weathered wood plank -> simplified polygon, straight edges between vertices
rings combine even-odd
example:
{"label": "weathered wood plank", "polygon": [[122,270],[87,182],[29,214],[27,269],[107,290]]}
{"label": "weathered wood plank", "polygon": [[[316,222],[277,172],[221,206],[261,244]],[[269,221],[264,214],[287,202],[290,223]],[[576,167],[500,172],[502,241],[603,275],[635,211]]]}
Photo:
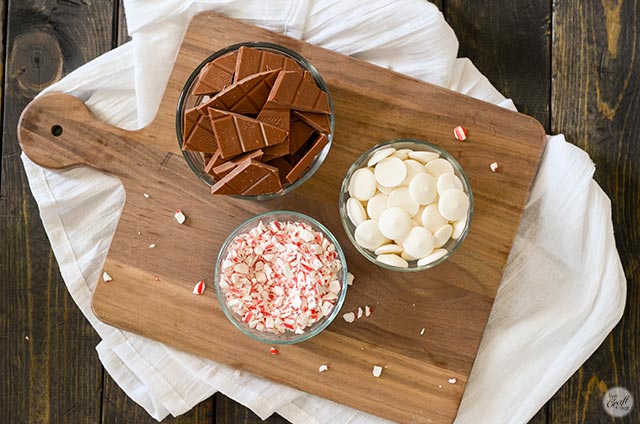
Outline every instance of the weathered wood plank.
{"label": "weathered wood plank", "polygon": [[258,424],[262,423],[271,424],[280,424],[289,423],[289,421],[276,414],[273,415],[263,421],[254,413],[249,409],[243,406],[224,395],[220,393],[215,394],[216,402],[216,424]]}
{"label": "weathered wood plank", "polygon": [[516,2],[508,0],[489,0],[479,3],[473,0],[447,0],[444,4],[445,17],[456,33],[460,42],[459,56],[470,58],[475,65],[494,85],[505,96],[513,99],[520,111],[536,118],[549,130],[550,62],[550,28],[551,6],[549,0],[536,0],[524,2]]}
{"label": "weathered wood plank", "polygon": [[94,348],[99,339],[70,297],[62,280],[38,215],[38,209],[31,195],[22,166],[16,135],[17,122],[21,111],[34,95],[66,73],[108,49],[111,41],[112,5],[106,2],[93,2],[41,0],[9,0],[8,5],[7,45],[8,59],[6,66],[3,117],[4,124],[0,208],[0,378],[0,423],[43,422],[96,423],[100,416],[101,368]]}
{"label": "weathered wood plank", "polygon": [[640,423],[640,290],[640,208],[640,144],[636,140],[640,125],[640,63],[637,58],[640,51],[640,30],[637,18],[640,14],[640,5],[636,2],[621,0],[571,0],[555,3],[553,26],[554,40],[553,44],[552,131],[566,134],[568,140],[586,150],[596,164],[595,178],[612,200],[612,214],[617,244],[628,282],[627,306],[622,321],[586,364],[567,382],[554,398],[550,408],[550,418],[553,423],[575,422],[579,423],[614,422],[604,411],[601,404],[602,396],[608,387],[625,386],[635,397],[636,406],[629,416],[616,422]]}
{"label": "weathered wood plank", "polygon": [[131,38],[128,33],[126,24],[126,20],[124,4],[124,0],[115,0],[115,7],[116,7],[114,15],[116,18],[114,35],[114,47],[121,45],[131,40]]}

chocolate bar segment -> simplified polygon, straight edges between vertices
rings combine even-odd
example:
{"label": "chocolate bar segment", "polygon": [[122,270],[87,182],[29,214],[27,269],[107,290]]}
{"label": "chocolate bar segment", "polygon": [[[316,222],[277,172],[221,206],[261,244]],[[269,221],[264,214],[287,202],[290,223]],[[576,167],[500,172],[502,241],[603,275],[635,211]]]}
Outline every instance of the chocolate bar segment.
{"label": "chocolate bar segment", "polygon": [[209,109],[209,115],[213,129],[221,154],[222,159],[230,159],[242,153],[260,149],[264,147],[276,145],[285,141],[288,135],[287,132],[278,128],[251,118],[242,115],[215,109]]}
{"label": "chocolate bar segment", "polygon": [[209,160],[206,164],[204,170],[208,174],[213,176],[217,176],[213,170],[216,167],[224,163],[224,160],[221,158],[219,149],[218,149]]}
{"label": "chocolate bar segment", "polygon": [[288,137],[284,142],[273,146],[263,148],[264,153],[263,160],[265,162],[270,160],[288,155],[290,151],[290,141]]}
{"label": "chocolate bar segment", "polygon": [[311,136],[314,132],[314,129],[301,120],[295,120],[291,122],[290,137],[289,135],[290,143],[290,149],[289,153],[293,155],[293,154],[297,153],[300,149]]}
{"label": "chocolate bar segment", "polygon": [[241,163],[234,169],[214,185],[211,189],[212,194],[243,195],[255,195],[273,193],[280,191],[282,187],[279,177],[277,168],[262,163],[253,159],[247,159]]}
{"label": "chocolate bar segment", "polygon": [[271,90],[280,70],[274,70],[260,73],[250,76],[228,87],[220,92],[207,102],[197,107],[201,113],[206,115],[209,108],[226,110],[232,112],[242,114],[258,114],[266,102]]}
{"label": "chocolate bar segment", "polygon": [[237,166],[241,163],[248,159],[254,159],[258,161],[262,159],[263,155],[263,151],[261,149],[241,155],[236,158],[226,162],[224,162],[213,168],[215,175],[219,177],[223,177],[233,170]]}
{"label": "chocolate bar segment", "polygon": [[331,133],[331,127],[329,115],[322,113],[318,113],[304,112],[294,111],[293,113],[294,115],[320,133],[327,134]]}
{"label": "chocolate bar segment", "polygon": [[329,114],[331,112],[327,93],[321,90],[316,84],[311,74],[307,72],[297,71],[282,71],[278,75],[273,85],[273,88],[268,96],[267,101],[295,110],[307,112]]}
{"label": "chocolate bar segment", "polygon": [[266,71],[281,69],[286,71],[293,70],[302,70],[296,61],[282,54],[264,50],[260,50],[244,46],[238,50],[238,59],[235,64],[234,82],[239,81],[251,75]]}
{"label": "chocolate bar segment", "polygon": [[200,71],[198,79],[194,86],[193,95],[214,95],[228,86],[232,84],[238,53],[239,52],[235,51],[224,55],[206,64]]}
{"label": "chocolate bar segment", "polygon": [[294,165],[292,170],[286,175],[286,179],[291,183],[293,183],[299,179],[302,175],[312,164],[315,158],[327,144],[329,140],[327,134],[319,134],[309,150],[304,154],[298,162]]}
{"label": "chocolate bar segment", "polygon": [[291,114],[289,108],[284,108],[274,103],[266,102],[256,119],[284,130],[288,132],[290,131],[290,126]]}
{"label": "chocolate bar segment", "polygon": [[208,117],[202,115],[196,107],[186,111],[184,120],[183,143],[182,150],[196,151],[208,153],[214,153],[217,149],[216,137],[214,135],[211,123]]}
{"label": "chocolate bar segment", "polygon": [[266,163],[271,166],[276,167],[278,170],[280,179],[282,184],[287,184],[286,175],[292,170],[292,166],[287,160],[282,157],[278,157],[267,162]]}

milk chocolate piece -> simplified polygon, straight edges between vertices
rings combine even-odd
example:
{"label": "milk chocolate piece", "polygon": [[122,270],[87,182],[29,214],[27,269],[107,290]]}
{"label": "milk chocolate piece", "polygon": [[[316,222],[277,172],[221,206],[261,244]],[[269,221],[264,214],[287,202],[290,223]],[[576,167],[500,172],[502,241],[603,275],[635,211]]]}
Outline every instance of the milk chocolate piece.
{"label": "milk chocolate piece", "polygon": [[287,160],[282,157],[278,157],[267,162],[268,165],[276,167],[278,170],[280,179],[282,184],[289,183],[286,179],[286,175],[292,170],[292,166]]}
{"label": "milk chocolate piece", "polygon": [[329,115],[326,114],[294,111],[293,113],[294,115],[320,133],[329,134],[331,129],[330,120]]}
{"label": "milk chocolate piece", "polygon": [[270,161],[270,160],[288,155],[290,151],[290,142],[288,136],[287,139],[282,143],[272,146],[266,147],[263,149],[264,153],[262,160],[264,162]]}
{"label": "milk chocolate piece", "polygon": [[314,141],[311,147],[293,167],[293,168],[286,176],[286,178],[291,184],[298,180],[303,173],[311,166],[315,158],[329,142],[327,134],[319,134],[317,138]]}
{"label": "milk chocolate piece", "polygon": [[243,195],[255,195],[279,192],[282,188],[277,168],[262,163],[253,159],[247,159],[241,163],[234,169],[214,185],[211,189],[212,194]]}
{"label": "milk chocolate piece", "polygon": [[202,115],[196,107],[186,111],[184,119],[183,141],[182,150],[196,151],[208,153],[214,153],[217,149],[216,137],[215,137],[210,120],[207,116]]}
{"label": "milk chocolate piece", "polygon": [[290,126],[291,114],[289,108],[284,108],[274,103],[266,102],[256,119],[279,128],[288,132],[290,131]]}
{"label": "milk chocolate piece", "polygon": [[328,114],[331,112],[327,93],[321,90],[316,84],[310,73],[299,71],[283,71],[278,74],[267,100],[268,101],[295,110],[307,112]]}
{"label": "milk chocolate piece", "polygon": [[287,70],[302,70],[296,61],[280,53],[263,50],[242,46],[238,51],[238,59],[235,64],[234,82],[239,81],[251,75],[262,72],[278,69]]}
{"label": "milk chocolate piece", "polygon": [[293,155],[300,150],[300,149],[311,136],[314,132],[314,129],[301,120],[294,120],[291,122],[290,137],[289,135],[290,143],[290,149],[289,153]]}
{"label": "milk chocolate piece", "polygon": [[214,133],[223,159],[228,159],[236,156],[242,153],[259,149],[264,147],[276,145],[285,141],[288,135],[287,132],[276,127],[242,115],[215,109],[209,109],[209,114]]}
{"label": "milk chocolate piece", "polygon": [[230,161],[224,162],[217,166],[213,168],[213,172],[219,177],[223,177],[233,170],[237,166],[241,163],[248,159],[254,159],[258,161],[262,160],[263,154],[263,150],[257,150],[242,155]]}
{"label": "milk chocolate piece", "polygon": [[238,53],[235,51],[224,55],[206,64],[201,70],[193,90],[193,95],[214,95],[231,84],[233,79]]}
{"label": "milk chocolate piece", "polygon": [[206,164],[204,170],[207,173],[213,176],[217,176],[213,170],[216,167],[224,163],[224,161],[221,157],[220,152],[221,151],[217,150]]}
{"label": "milk chocolate piece", "polygon": [[227,110],[231,112],[242,114],[258,114],[264,105],[280,70],[274,70],[260,73],[250,76],[224,89],[207,102],[197,107],[202,114],[207,114],[208,108]]}

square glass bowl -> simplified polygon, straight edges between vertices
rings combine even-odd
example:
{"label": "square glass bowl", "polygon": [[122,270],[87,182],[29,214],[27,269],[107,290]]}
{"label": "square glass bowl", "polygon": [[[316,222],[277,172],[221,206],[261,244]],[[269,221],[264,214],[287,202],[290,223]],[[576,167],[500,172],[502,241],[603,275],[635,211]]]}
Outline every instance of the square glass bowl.
{"label": "square glass bowl", "polygon": [[[327,228],[315,219],[301,213],[290,211],[272,211],[252,217],[240,225],[229,235],[221,248],[216,262],[214,282],[217,296],[224,313],[231,323],[243,333],[257,341],[270,344],[295,344],[309,339],[317,335],[329,325],[338,314],[346,298],[348,273],[346,259],[343,251],[337,240]],[[236,236],[248,232],[262,222],[266,225],[273,221],[288,222],[303,222],[312,227],[314,231],[322,233],[326,239],[333,243],[340,262],[342,266],[337,278],[341,285],[341,289],[333,309],[329,315],[323,317],[318,321],[306,328],[304,334],[296,334],[290,330],[282,334],[276,334],[251,328],[248,323],[244,322],[241,316],[236,313],[226,304],[226,292],[220,285],[222,265],[229,252],[229,248]]]}
{"label": "square glass bowl", "polygon": [[[383,268],[394,271],[413,272],[420,271],[432,268],[447,260],[461,244],[467,236],[472,220],[474,205],[472,190],[469,181],[460,165],[454,157],[439,146],[422,140],[412,139],[398,139],[376,145],[362,154],[351,166],[348,170],[341,187],[339,199],[339,211],[342,223],[348,237],[359,253],[373,263]],[[378,261],[373,251],[366,249],[358,244],[355,239],[355,231],[356,227],[347,215],[346,204],[349,197],[349,183],[354,172],[359,169],[367,167],[367,161],[378,151],[392,146],[395,150],[406,149],[437,153],[443,158],[449,161],[453,167],[454,173],[462,182],[463,190],[469,197],[469,208],[467,214],[465,227],[457,240],[450,238],[442,248],[447,250],[446,254],[438,259],[422,266],[417,266],[417,260],[408,261],[409,266],[405,268],[397,267]]]}
{"label": "square glass bowl", "polygon": [[233,197],[252,200],[266,200],[282,196],[294,190],[308,180],[319,168],[328,154],[332,143],[335,121],[334,107],[331,95],[325,82],[312,64],[299,54],[285,47],[276,44],[263,42],[246,42],[229,46],[214,53],[201,62],[194,70],[186,81],[179,98],[176,114],[176,130],[178,142],[184,158],[190,168],[198,178],[210,187],[214,185],[216,181],[214,177],[204,171],[206,164],[201,154],[197,152],[182,150],[185,111],[197,106],[205,101],[206,96],[196,96],[192,94],[198,76],[202,68],[208,63],[243,46],[275,52],[286,56],[294,60],[305,70],[311,73],[318,87],[327,94],[331,112],[330,117],[330,131],[327,144],[315,158],[312,164],[297,181],[291,184],[284,184],[282,190],[276,193],[253,195],[234,195]]}

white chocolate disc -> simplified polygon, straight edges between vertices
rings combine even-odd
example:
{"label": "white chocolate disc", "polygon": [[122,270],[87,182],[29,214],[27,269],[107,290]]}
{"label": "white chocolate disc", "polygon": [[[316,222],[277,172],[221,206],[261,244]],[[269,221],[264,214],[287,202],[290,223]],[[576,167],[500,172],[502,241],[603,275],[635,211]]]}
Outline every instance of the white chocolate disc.
{"label": "white chocolate disc", "polygon": [[381,214],[378,222],[378,226],[382,235],[389,239],[396,240],[404,238],[413,226],[410,215],[405,211],[398,207],[393,207],[386,210]]}
{"label": "white chocolate disc", "polygon": [[389,148],[384,148],[375,152],[372,156],[367,163],[367,166],[371,167],[373,166],[385,158],[391,155],[396,152],[396,149],[391,147],[387,147]]}
{"label": "white chocolate disc", "polygon": [[409,158],[409,153],[413,151],[410,149],[400,149],[396,151],[392,156],[396,157],[404,161],[405,160]]}
{"label": "white chocolate disc", "polygon": [[426,170],[432,175],[436,177],[446,173],[454,173],[454,169],[450,162],[445,159],[441,158],[437,158],[428,162],[425,166]]}
{"label": "white chocolate disc", "polygon": [[404,161],[405,165],[407,168],[407,175],[400,185],[403,186],[408,186],[411,180],[417,175],[421,174],[426,173],[426,169],[425,169],[424,165],[417,161],[410,159]]}
{"label": "white chocolate disc", "polygon": [[348,199],[346,203],[346,207],[347,215],[354,225],[357,226],[366,220],[367,216],[364,208],[361,202],[354,197]]}
{"label": "white chocolate disc", "polygon": [[358,225],[354,235],[357,243],[362,247],[373,251],[382,245],[388,242],[380,232],[377,221],[373,220],[367,220]]}
{"label": "white chocolate disc", "polygon": [[432,203],[435,199],[437,194],[436,186],[437,188],[436,180],[432,175],[425,173],[414,176],[409,185],[409,192],[414,201],[420,204],[424,205]]}
{"label": "white chocolate disc", "polygon": [[408,268],[408,262],[395,254],[381,254],[383,255],[378,255],[376,259],[380,262],[392,266],[402,268]]}
{"label": "white chocolate disc", "polygon": [[461,189],[450,189],[442,194],[438,202],[438,210],[442,217],[450,221],[457,221],[466,218],[469,207],[469,198]]}
{"label": "white chocolate disc", "polygon": [[418,151],[412,151],[409,155],[410,158],[418,161],[424,164],[432,160],[439,158],[439,154],[434,152]]}
{"label": "white chocolate disc", "polygon": [[406,211],[412,217],[416,215],[419,209],[420,205],[414,200],[410,194],[408,189],[403,187],[396,189],[389,195],[387,205],[390,208],[394,207],[398,207]]}
{"label": "white chocolate disc", "polygon": [[434,262],[442,257],[448,253],[449,252],[445,249],[437,249],[432,252],[432,253],[425,257],[418,260],[417,264],[419,267],[424,266],[433,262]]}
{"label": "white chocolate disc", "polygon": [[461,180],[455,175],[450,173],[446,173],[441,175],[437,178],[437,191],[440,196],[446,191],[450,189],[458,189],[462,190],[463,186]]}
{"label": "white chocolate disc", "polygon": [[388,208],[387,204],[389,195],[382,193],[378,193],[368,200],[366,211],[368,215],[371,219],[379,219],[380,215]]}
{"label": "white chocolate disc", "polygon": [[418,258],[416,258],[414,257],[406,253],[408,252],[404,251],[400,254],[400,255],[402,259],[404,259],[409,262],[414,261]]}
{"label": "white chocolate disc", "polygon": [[396,244],[386,244],[376,249],[374,253],[377,255],[386,254],[398,254],[402,253],[403,249],[402,247]]}
{"label": "white chocolate disc", "polygon": [[445,245],[451,237],[453,231],[453,227],[448,224],[443,226],[433,233],[436,242],[434,247],[439,248]]}
{"label": "white chocolate disc", "polygon": [[380,185],[387,187],[396,187],[404,180],[407,174],[407,170],[403,161],[395,157],[389,157],[380,161],[375,167],[375,178]]}
{"label": "white chocolate disc", "polygon": [[394,189],[393,187],[386,187],[379,184],[378,184],[377,188],[379,192],[389,195]]}
{"label": "white chocolate disc", "polygon": [[366,167],[355,171],[352,175],[349,184],[349,192],[350,196],[362,201],[365,201],[372,197],[376,192],[377,186],[375,177],[372,171]]}
{"label": "white chocolate disc", "polygon": [[435,239],[432,233],[423,227],[413,227],[404,241],[403,246],[404,252],[412,257],[417,258],[425,257],[431,253],[435,245]]}
{"label": "white chocolate disc", "polygon": [[462,234],[466,226],[467,221],[466,218],[465,219],[453,222],[453,230],[451,238],[455,240],[458,240]]}
{"label": "white chocolate disc", "polygon": [[438,206],[436,204],[432,204],[425,207],[424,211],[422,213],[421,220],[424,227],[430,231],[433,232],[440,228],[448,223],[440,214],[438,210]]}

